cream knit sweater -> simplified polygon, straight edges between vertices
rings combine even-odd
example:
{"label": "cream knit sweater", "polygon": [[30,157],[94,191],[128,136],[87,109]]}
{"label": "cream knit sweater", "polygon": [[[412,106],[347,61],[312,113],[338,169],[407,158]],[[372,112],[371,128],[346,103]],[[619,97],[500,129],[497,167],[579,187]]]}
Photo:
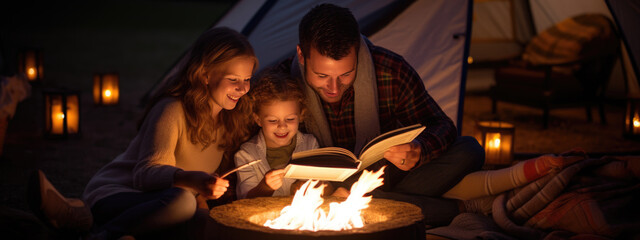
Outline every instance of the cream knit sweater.
{"label": "cream knit sweater", "polygon": [[172,187],[175,173],[179,168],[188,171],[203,171],[212,174],[219,166],[222,158],[223,152],[215,143],[203,150],[202,144],[193,144],[188,137],[184,112],[181,102],[173,98],[167,98],[158,102],[150,111],[146,117],[137,135],[129,145],[125,152],[116,157],[113,161],[106,165],[95,174],[87,185],[83,194],[84,201],[91,207],[99,200],[111,195],[122,192],[140,192],[166,189]]}

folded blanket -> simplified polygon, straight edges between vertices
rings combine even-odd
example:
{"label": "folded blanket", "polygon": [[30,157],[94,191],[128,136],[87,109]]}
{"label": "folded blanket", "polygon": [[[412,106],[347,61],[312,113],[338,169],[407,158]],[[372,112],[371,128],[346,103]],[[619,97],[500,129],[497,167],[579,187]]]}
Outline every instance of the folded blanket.
{"label": "folded blanket", "polygon": [[602,55],[604,53],[614,52],[613,48],[606,47],[616,40],[611,21],[606,16],[599,14],[584,14],[569,18],[564,20],[547,29],[534,37],[526,47],[522,57],[524,61],[533,64],[553,64],[571,62],[583,59]]}

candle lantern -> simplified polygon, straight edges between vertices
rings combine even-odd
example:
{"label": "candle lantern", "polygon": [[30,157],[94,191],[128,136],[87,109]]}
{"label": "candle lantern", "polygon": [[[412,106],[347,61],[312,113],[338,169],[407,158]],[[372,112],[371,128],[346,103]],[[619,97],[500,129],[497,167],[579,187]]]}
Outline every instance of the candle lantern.
{"label": "candle lantern", "polygon": [[624,136],[628,138],[636,139],[640,139],[640,97],[635,97],[627,99],[627,107],[625,116],[624,131]]}
{"label": "candle lantern", "polygon": [[98,105],[112,105],[118,103],[119,95],[119,75],[116,73],[107,73],[105,74],[95,74],[93,81],[93,93],[94,103]]}
{"label": "candle lantern", "polygon": [[20,74],[25,74],[28,80],[32,82],[39,81],[43,80],[43,55],[41,50],[35,49],[25,49],[20,51],[18,55],[18,70]]}
{"label": "candle lantern", "polygon": [[78,136],[80,128],[79,122],[80,112],[79,92],[75,91],[61,90],[44,90],[43,92],[45,104],[45,137],[50,138],[66,138],[72,136]]}
{"label": "candle lantern", "polygon": [[514,155],[514,143],[515,129],[513,124],[499,121],[481,121],[476,123],[476,138],[485,149],[485,164],[490,165],[510,165]]}

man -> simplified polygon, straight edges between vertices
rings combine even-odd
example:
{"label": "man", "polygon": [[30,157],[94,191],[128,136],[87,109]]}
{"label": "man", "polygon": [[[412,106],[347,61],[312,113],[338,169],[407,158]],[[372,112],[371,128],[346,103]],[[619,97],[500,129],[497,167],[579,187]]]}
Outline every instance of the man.
{"label": "man", "polygon": [[425,214],[427,224],[436,225],[448,224],[453,217],[458,214],[458,205],[455,201],[439,198],[442,194],[451,188],[467,174],[480,168],[484,160],[484,151],[474,138],[468,137],[457,137],[457,131],[453,123],[426,91],[422,81],[413,68],[400,56],[386,49],[374,45],[360,35],[357,21],[348,9],[330,4],[322,4],[315,7],[302,18],[299,27],[299,43],[296,56],[291,60],[284,61],[279,67],[299,78],[305,88],[310,116],[304,120],[306,130],[315,135],[322,147],[335,146],[346,148],[358,154],[366,142],[385,132],[419,123],[427,127],[413,142],[392,147],[384,153],[384,159],[369,167],[374,169],[386,165],[384,186],[374,192],[372,196],[410,202],[420,206]]}

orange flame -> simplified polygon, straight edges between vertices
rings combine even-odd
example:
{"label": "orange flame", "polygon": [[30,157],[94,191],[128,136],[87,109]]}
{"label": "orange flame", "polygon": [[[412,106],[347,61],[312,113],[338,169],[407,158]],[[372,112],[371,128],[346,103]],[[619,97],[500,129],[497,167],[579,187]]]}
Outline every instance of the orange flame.
{"label": "orange flame", "polygon": [[329,204],[329,214],[320,208],[324,201],[322,195],[325,185],[316,186],[319,181],[315,180],[309,180],[302,185],[301,189],[296,192],[291,204],[283,208],[279,217],[273,220],[267,220],[264,225],[265,226],[276,229],[320,231],[318,230],[332,230],[336,231],[363,227],[364,223],[361,214],[362,210],[367,208],[372,196],[363,196],[367,193],[384,184],[381,176],[385,167],[383,167],[375,172],[364,170],[358,181],[352,185],[350,194],[344,202],[334,202]]}

